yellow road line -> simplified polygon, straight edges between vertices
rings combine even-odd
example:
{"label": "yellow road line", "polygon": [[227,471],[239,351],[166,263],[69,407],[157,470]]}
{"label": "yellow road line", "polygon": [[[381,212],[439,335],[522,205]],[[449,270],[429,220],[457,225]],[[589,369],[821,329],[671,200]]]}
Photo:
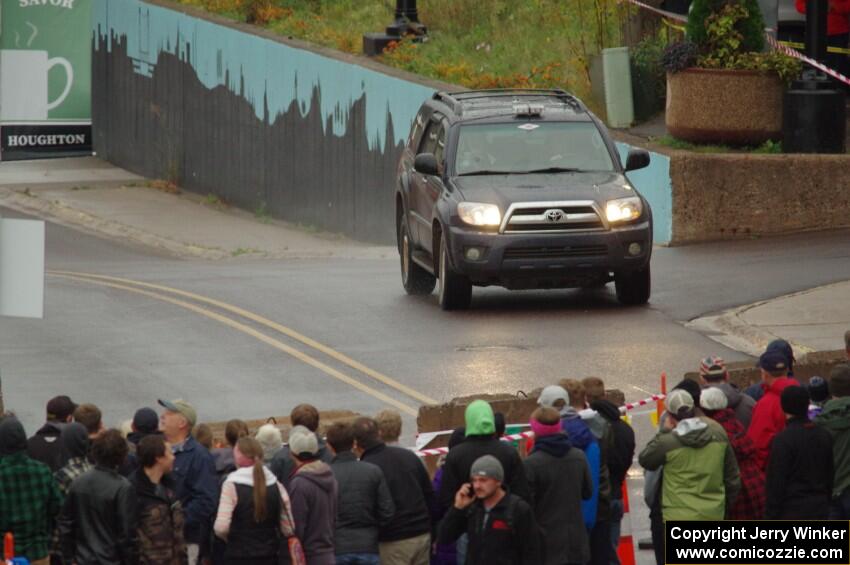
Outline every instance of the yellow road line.
{"label": "yellow road line", "polygon": [[386,375],[372,369],[347,356],[288,327],[236,306],[198,294],[170,287],[129,279],[96,274],[65,271],[56,271],[50,270],[47,274],[64,275],[94,279],[138,286],[170,293],[192,299],[196,301],[215,306],[223,310],[236,314],[254,322],[279,332],[332,358],[360,372],[425,404],[438,404],[436,400],[405,385]]}
{"label": "yellow road line", "polygon": [[244,324],[212,311],[190,303],[157,293],[113,282],[95,280],[91,278],[56,272],[50,272],[52,276],[123,290],[175,305],[209,318],[248,335],[313,367],[320,371],[412,416],[418,416],[418,409],[395,399],[369,386],[282,342],[264,334]]}

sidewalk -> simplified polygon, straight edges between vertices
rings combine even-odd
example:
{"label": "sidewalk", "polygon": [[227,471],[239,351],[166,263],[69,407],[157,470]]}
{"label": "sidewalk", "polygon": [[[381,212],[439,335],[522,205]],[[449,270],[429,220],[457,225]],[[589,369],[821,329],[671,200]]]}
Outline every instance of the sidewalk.
{"label": "sidewalk", "polygon": [[219,260],[242,257],[259,258],[309,258],[318,257],[383,258],[395,253],[393,246],[378,246],[356,242],[339,235],[314,232],[281,221],[228,206],[213,196],[204,197],[188,193],[174,194],[165,182],[152,182],[93,157],[10,162],[0,164],[0,205],[103,236],[131,241],[162,250],[177,257]]}
{"label": "sidewalk", "polygon": [[843,334],[850,329],[850,281],[845,281],[734,309],[717,315],[700,318],[688,323],[687,327],[706,333],[711,338],[734,349],[756,356],[760,354],[771,340],[782,338],[790,342],[799,356],[816,351],[840,350],[845,348]]}

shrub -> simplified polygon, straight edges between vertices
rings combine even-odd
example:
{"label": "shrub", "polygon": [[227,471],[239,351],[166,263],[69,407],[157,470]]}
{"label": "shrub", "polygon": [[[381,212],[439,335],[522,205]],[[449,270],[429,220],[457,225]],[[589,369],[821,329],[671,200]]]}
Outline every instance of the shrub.
{"label": "shrub", "polygon": [[699,51],[696,45],[688,40],[672,43],[666,47],[661,58],[662,65],[666,72],[671,73],[676,73],[692,66],[697,62]]}
{"label": "shrub", "polygon": [[[764,48],[764,21],[757,0],[693,0],[690,10],[686,27],[687,38],[702,50],[706,49],[710,40],[710,26],[714,17],[714,25],[727,26],[731,25],[735,32],[740,35],[739,53],[748,52],[761,52]],[[725,13],[721,21],[715,21],[720,13]],[[737,14],[744,14],[738,18]]]}

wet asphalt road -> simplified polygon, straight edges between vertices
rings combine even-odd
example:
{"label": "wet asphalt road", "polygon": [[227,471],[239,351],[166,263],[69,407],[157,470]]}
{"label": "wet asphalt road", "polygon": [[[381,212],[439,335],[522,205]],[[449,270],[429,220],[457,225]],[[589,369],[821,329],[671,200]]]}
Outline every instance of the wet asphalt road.
{"label": "wet asphalt road", "polygon": [[[662,370],[674,377],[695,368],[701,356],[715,353],[733,361],[747,358],[683,327],[682,323],[700,315],[850,278],[850,232],[845,231],[654,250],[653,296],[650,307],[625,309],[616,304],[611,284],[605,291],[510,292],[499,289],[476,289],[471,311],[455,313],[440,312],[435,297],[407,297],[401,286],[394,249],[384,259],[240,260],[209,262],[179,260],[48,223],[47,269],[109,275],[191,292],[261,316],[259,321],[165,291],[121,283],[134,291],[48,275],[45,320],[0,319],[0,373],[7,407],[17,411],[30,431],[43,419],[44,401],[59,392],[102,406],[108,424],[117,424],[139,406],[154,405],[157,398],[186,397],[196,404],[202,421],[284,415],[297,403],[309,401],[325,409],[349,409],[370,414],[387,406],[386,397],[414,411],[423,397],[440,401],[471,393],[527,391],[565,377],[603,376],[609,386],[624,389],[627,399],[639,399],[656,390]],[[322,343],[324,348],[306,345],[301,337]],[[400,391],[404,386],[417,392],[418,398]],[[265,323],[283,325],[288,334]],[[363,365],[355,369],[344,358]],[[18,215],[1,209],[6,217]]]}

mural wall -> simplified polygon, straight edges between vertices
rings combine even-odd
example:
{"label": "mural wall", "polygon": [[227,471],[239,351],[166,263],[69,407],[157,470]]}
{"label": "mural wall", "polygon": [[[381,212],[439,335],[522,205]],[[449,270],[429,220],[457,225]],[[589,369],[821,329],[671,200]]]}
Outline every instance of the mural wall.
{"label": "mural wall", "polygon": [[[394,241],[394,192],[396,167],[409,127],[422,101],[433,94],[433,88],[366,68],[138,0],[94,0],[92,124],[96,154],[143,176],[173,180],[185,188],[202,194],[213,193],[236,206],[361,239],[388,243]],[[644,174],[638,179],[653,183],[651,202],[655,208],[656,193],[669,202],[669,174],[664,185],[654,188],[658,174]],[[656,211],[656,242],[669,241],[669,203],[665,219]]]}

